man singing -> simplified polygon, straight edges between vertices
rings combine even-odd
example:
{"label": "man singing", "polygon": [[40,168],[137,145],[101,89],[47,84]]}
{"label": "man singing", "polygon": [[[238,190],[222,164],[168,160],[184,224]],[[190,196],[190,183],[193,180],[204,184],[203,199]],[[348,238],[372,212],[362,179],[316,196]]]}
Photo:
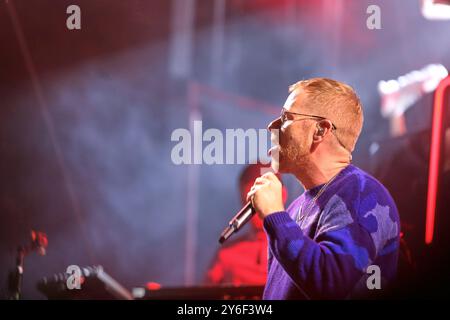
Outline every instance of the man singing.
{"label": "man singing", "polygon": [[281,183],[273,173],[268,173],[256,179],[246,199],[251,199],[254,207],[264,221],[264,228],[268,238],[269,249],[268,264],[268,276],[263,299],[340,299],[365,297],[374,292],[382,292],[395,277],[398,257],[400,224],[395,204],[388,192],[375,178],[351,164],[351,153],[354,149],[363,124],[363,113],[361,104],[353,89],[347,85],[327,78],[315,78],[298,82],[290,87],[290,94],[285,103],[280,116],[269,124],[268,128],[271,132],[275,146],[271,148],[272,167],[275,172],[294,174],[305,188],[305,192],[292,203],[286,211],[283,205]]}

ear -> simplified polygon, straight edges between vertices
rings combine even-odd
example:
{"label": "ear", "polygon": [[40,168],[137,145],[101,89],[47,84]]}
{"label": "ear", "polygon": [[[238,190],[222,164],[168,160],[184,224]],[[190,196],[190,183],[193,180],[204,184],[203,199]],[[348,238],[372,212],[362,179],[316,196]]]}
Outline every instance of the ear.
{"label": "ear", "polygon": [[327,120],[322,120],[318,122],[317,123],[316,128],[314,133],[313,140],[314,142],[318,142],[322,141],[327,134],[332,131],[332,125],[331,121]]}

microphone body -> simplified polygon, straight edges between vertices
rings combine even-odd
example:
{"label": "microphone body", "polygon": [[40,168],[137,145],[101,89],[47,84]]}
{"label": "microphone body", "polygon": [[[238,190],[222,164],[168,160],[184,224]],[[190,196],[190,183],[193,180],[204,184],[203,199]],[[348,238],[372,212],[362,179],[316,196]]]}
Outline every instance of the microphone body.
{"label": "microphone body", "polygon": [[251,201],[248,201],[246,205],[231,219],[228,226],[224,230],[221,235],[219,239],[219,243],[222,244],[233,234],[241,229],[253,216],[256,212],[252,205]]}

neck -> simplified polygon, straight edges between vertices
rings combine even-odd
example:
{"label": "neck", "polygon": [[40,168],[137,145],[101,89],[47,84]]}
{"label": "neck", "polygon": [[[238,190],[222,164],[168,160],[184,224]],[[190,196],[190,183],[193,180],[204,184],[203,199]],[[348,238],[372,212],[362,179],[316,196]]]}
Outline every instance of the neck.
{"label": "neck", "polygon": [[322,158],[327,160],[325,161],[317,159],[313,159],[304,165],[296,172],[294,174],[301,183],[306,191],[320,185],[324,184],[328,182],[342,170],[351,163],[346,159],[333,159],[331,162],[330,159]]}

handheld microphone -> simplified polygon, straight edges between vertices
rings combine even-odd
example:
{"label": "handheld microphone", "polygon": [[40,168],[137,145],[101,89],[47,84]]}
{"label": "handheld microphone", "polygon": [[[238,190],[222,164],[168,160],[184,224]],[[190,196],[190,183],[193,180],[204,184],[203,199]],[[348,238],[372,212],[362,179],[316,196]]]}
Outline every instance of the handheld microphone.
{"label": "handheld microphone", "polygon": [[219,239],[219,243],[222,244],[233,234],[241,229],[253,216],[256,212],[252,205],[251,201],[248,201],[246,205],[231,219],[228,226],[224,230],[221,235]]}

